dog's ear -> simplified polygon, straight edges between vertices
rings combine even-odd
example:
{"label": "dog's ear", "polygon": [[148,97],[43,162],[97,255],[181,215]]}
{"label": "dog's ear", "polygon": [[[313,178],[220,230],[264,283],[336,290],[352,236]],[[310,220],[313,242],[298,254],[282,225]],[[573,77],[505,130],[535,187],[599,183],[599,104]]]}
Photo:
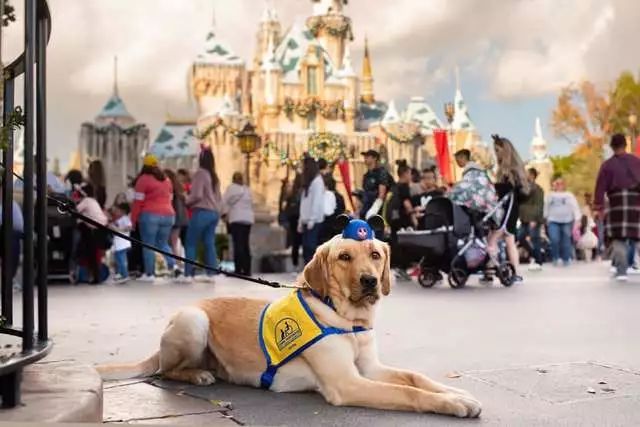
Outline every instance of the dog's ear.
{"label": "dog's ear", "polygon": [[373,216],[366,221],[374,232],[377,238],[380,240],[382,239],[384,232],[385,225],[384,220],[381,216],[377,215]]}
{"label": "dog's ear", "polygon": [[383,243],[383,249],[385,256],[384,268],[381,280],[382,292],[383,295],[386,296],[390,294],[392,277],[391,273],[390,264],[390,247],[387,243]]}
{"label": "dog's ear", "polygon": [[348,215],[344,214],[340,214],[342,215],[337,216],[333,222],[332,227],[333,225],[333,230],[335,234],[341,234],[346,226],[350,221],[351,219]]}
{"label": "dog's ear", "polygon": [[303,273],[303,277],[307,285],[316,292],[323,298],[327,295],[328,289],[328,269],[327,260],[331,242],[329,241],[318,247],[312,259],[305,267]]}

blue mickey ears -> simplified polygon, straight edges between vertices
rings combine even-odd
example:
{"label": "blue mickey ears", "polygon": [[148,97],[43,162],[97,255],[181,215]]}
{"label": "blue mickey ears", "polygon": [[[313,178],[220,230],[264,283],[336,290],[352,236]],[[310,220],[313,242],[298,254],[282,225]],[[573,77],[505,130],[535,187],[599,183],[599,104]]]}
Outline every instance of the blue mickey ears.
{"label": "blue mickey ears", "polygon": [[342,237],[346,239],[351,239],[359,241],[376,239],[376,232],[381,236],[383,235],[384,227],[384,220],[379,216],[375,216],[366,221],[351,218],[346,215],[340,215],[336,220],[334,225],[336,229],[342,231]]}

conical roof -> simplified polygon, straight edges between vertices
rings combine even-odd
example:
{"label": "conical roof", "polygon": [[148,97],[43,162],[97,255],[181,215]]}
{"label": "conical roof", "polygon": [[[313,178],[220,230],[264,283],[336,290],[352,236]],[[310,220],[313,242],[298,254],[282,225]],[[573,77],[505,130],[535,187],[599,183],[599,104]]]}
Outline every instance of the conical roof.
{"label": "conical roof", "polygon": [[406,121],[410,121],[417,122],[420,126],[420,130],[423,135],[427,135],[432,134],[433,130],[443,128],[442,124],[430,106],[428,105],[423,97],[413,97],[408,105],[404,115]]}
{"label": "conical roof", "polygon": [[149,152],[162,159],[167,158],[189,156],[197,155],[199,148],[199,142],[194,134],[195,124],[174,122],[168,121],[164,125],[156,138],[149,148]]}
{"label": "conical roof", "polygon": [[475,127],[470,118],[468,111],[468,109],[461,92],[459,88],[456,91],[454,102],[455,106],[455,111],[454,118],[452,124],[454,130],[469,130],[467,131],[475,130]]}
{"label": "conical roof", "polygon": [[394,100],[391,100],[388,106],[388,108],[382,120],[382,123],[396,123],[401,121],[400,119],[400,115],[397,110]]}
{"label": "conical roof", "polygon": [[97,116],[97,118],[129,118],[133,119],[133,117],[128,111],[126,106],[122,100],[117,93],[114,93],[100,111]]}
{"label": "conical roof", "polygon": [[244,60],[234,53],[234,52],[226,42],[217,36],[214,27],[207,34],[204,46],[201,52],[196,57],[195,64],[203,64],[235,66],[244,65]]}
{"label": "conical roof", "polygon": [[335,68],[327,52],[314,37],[306,27],[297,20],[289,30],[277,48],[275,55],[283,71],[283,81],[295,83],[299,82],[299,72],[301,64],[301,59],[307,52],[310,45],[316,48],[321,57],[324,58],[325,72],[325,78],[328,79],[335,74]]}

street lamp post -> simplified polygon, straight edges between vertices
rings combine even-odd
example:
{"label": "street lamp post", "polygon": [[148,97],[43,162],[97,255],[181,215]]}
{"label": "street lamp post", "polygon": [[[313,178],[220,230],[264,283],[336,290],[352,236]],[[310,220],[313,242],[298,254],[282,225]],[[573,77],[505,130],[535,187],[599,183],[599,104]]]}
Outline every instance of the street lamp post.
{"label": "street lamp post", "polygon": [[631,134],[631,151],[632,153],[636,153],[637,138],[637,123],[638,119],[637,115],[633,113],[629,115],[628,120],[630,126]]}
{"label": "street lamp post", "polygon": [[[449,125],[448,129],[449,135],[449,144],[450,152],[454,141],[453,122],[455,114],[455,106],[453,102],[448,102],[444,104],[444,111],[447,121]],[[454,163],[452,170],[453,172],[453,177],[454,181],[457,181],[455,165]],[[454,153],[449,153],[452,154]]]}
{"label": "street lamp post", "polygon": [[250,187],[250,157],[259,147],[261,142],[261,138],[256,132],[256,128],[249,122],[247,122],[243,129],[235,135],[238,139],[240,151],[246,156],[245,165],[246,184]]}

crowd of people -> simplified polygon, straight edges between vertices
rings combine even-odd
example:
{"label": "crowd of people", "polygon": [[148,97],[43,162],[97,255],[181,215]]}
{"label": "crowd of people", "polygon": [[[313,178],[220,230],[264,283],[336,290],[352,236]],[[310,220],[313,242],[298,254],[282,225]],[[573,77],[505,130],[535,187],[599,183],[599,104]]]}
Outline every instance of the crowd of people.
{"label": "crowd of people", "polygon": [[[492,225],[487,234],[488,250],[493,259],[506,258],[515,268],[514,282],[523,281],[519,271],[521,262],[528,262],[530,270],[540,270],[545,263],[566,267],[576,260],[590,261],[606,256],[606,246],[611,248],[612,270],[618,280],[626,280],[627,274],[638,272],[636,246],[640,235],[640,158],[626,153],[626,138],[615,134],[610,142],[614,155],[602,164],[595,188],[595,197],[588,193],[579,198],[568,191],[562,175],[554,175],[547,195],[537,182],[538,170],[527,168],[509,139],[493,135],[496,168],[487,170],[473,160],[471,151],[464,149],[456,152],[454,158],[462,173],[458,182],[446,182],[435,165],[419,171],[403,160],[397,162],[395,180],[376,150],[361,152],[367,169],[360,188],[347,199],[338,191],[332,163],[306,156],[292,179],[283,180],[278,221],[285,228],[293,265],[298,269],[310,261],[318,246],[336,234],[334,219],[344,213],[365,219],[381,214],[387,225],[386,237],[392,247],[392,265],[399,276],[408,279],[419,274],[414,260],[404,256],[398,241],[399,230],[420,228],[426,205],[434,198],[445,196],[465,210],[475,227],[490,214]],[[135,276],[142,281],[153,282],[158,275],[157,253],[120,236],[129,236],[169,253],[196,260],[216,270],[219,260],[215,240],[219,222],[223,220],[233,243],[235,273],[251,275],[251,255],[250,234],[254,218],[252,195],[241,174],[237,171],[223,193],[216,171],[214,156],[210,149],[202,148],[196,171],[161,169],[157,158],[150,154],[144,156],[142,168],[126,192],[116,195],[109,207],[103,164],[97,160],[90,163],[86,176],[79,170],[68,171],[63,184],[48,176],[50,193],[62,193],[75,203],[77,211],[93,221],[78,220],[73,230],[69,253],[69,270],[73,280],[99,284],[110,275],[105,269],[105,255],[109,253],[115,282],[124,282]],[[194,281],[196,270],[192,264],[183,265],[171,256],[164,256],[165,274],[184,282]],[[19,205],[13,202],[13,275],[17,269],[23,221]],[[205,269],[197,278],[212,282],[215,271]],[[485,274],[484,281],[492,281],[490,274]],[[114,238],[109,229],[119,232]]]}
{"label": "crowd of people", "polygon": [[[640,182],[632,173],[640,174],[637,157],[625,153],[624,135],[615,135],[612,140],[613,158],[603,164],[594,199],[591,193],[583,194],[580,200],[567,189],[563,175],[554,175],[547,194],[537,182],[539,172],[534,168],[527,168],[509,139],[494,134],[495,170],[487,170],[473,160],[471,151],[462,149],[453,156],[462,173],[458,182],[445,182],[435,165],[420,171],[411,167],[406,160],[397,161],[396,181],[376,150],[369,150],[362,153],[367,170],[362,179],[361,189],[353,193],[353,206],[345,206],[344,201],[336,205],[334,198],[342,196],[336,191],[331,166],[322,159],[318,162],[308,157],[304,160],[302,170],[292,181],[284,183],[281,200],[280,223],[287,229],[293,264],[299,265],[299,247],[303,247],[303,258],[306,263],[319,245],[333,235],[332,218],[343,212],[365,219],[382,214],[388,227],[388,238],[392,248],[392,264],[398,276],[408,279],[419,274],[414,261],[402,255],[403,251],[396,241],[399,230],[419,228],[425,205],[434,197],[446,196],[468,213],[473,223],[477,223],[489,212],[495,212],[491,220],[492,226],[487,236],[489,252],[496,258],[506,258],[515,268],[514,283],[524,280],[519,273],[521,262],[528,263],[530,270],[540,270],[545,263],[566,267],[576,261],[590,261],[608,257],[604,246],[610,242],[613,249],[612,268],[620,280],[625,280],[626,274],[638,271],[635,248],[636,237],[628,232],[640,227],[628,225],[621,233],[622,224],[617,224],[614,213],[606,223],[602,199],[615,200],[615,193]],[[625,203],[640,211],[638,204],[625,193]],[[609,162],[627,162],[629,167],[611,166]],[[482,281],[493,281],[493,277],[486,274]],[[616,232],[627,237],[615,238]]]}
{"label": "crowd of people", "polygon": [[[89,164],[86,176],[79,170],[70,170],[59,184],[54,176],[48,184],[50,194],[73,202],[78,213],[90,219],[90,221],[77,220],[72,231],[67,253],[69,274],[72,282],[102,283],[109,277],[117,283],[123,283],[134,277],[141,281],[152,282],[159,276],[156,252],[134,242],[137,240],[166,252],[200,262],[216,270],[219,262],[215,241],[219,220],[223,220],[233,243],[235,272],[251,276],[250,230],[254,220],[252,196],[242,174],[237,172],[223,193],[216,171],[214,157],[210,149],[203,147],[198,160],[198,167],[196,171],[161,169],[157,158],[151,154],[145,155],[140,173],[132,180],[128,190],[113,197],[113,203],[108,207],[104,167],[98,159]],[[188,283],[196,279],[212,283],[215,271],[206,268],[198,277],[192,264],[183,265],[171,256],[164,256],[165,274],[181,282]],[[16,235],[12,269],[14,276],[20,256],[19,238],[22,231],[22,213],[18,204],[14,202],[13,222]],[[109,270],[108,265],[112,265],[113,275]],[[133,243],[126,236],[135,239]]]}

